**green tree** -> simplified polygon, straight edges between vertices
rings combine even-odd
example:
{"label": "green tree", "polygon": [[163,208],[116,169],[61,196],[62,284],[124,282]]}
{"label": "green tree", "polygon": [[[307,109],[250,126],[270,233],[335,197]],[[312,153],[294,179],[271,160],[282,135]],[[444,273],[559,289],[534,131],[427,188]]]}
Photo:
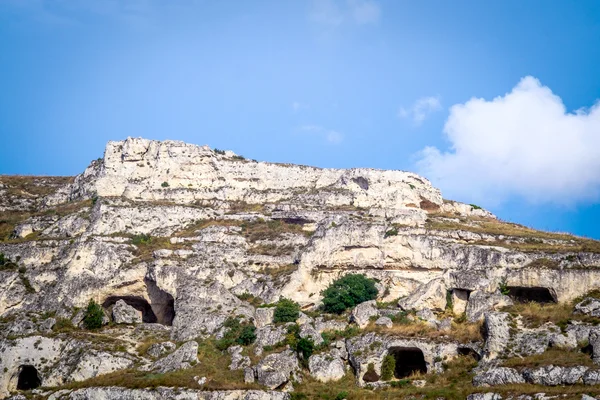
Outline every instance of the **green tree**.
{"label": "green tree", "polygon": [[288,299],[282,298],[277,304],[274,313],[274,322],[292,322],[296,321],[299,317],[299,313],[300,309],[298,303]]}
{"label": "green tree", "polygon": [[327,289],[322,292],[323,298],[323,310],[326,312],[340,314],[347,309],[365,301],[376,299],[378,291],[375,286],[375,281],[366,277],[361,274],[349,274],[333,282]]}
{"label": "green tree", "polygon": [[246,346],[252,344],[256,339],[256,327],[253,325],[247,325],[242,328],[242,329],[237,339],[236,338],[236,343]]}
{"label": "green tree", "polygon": [[387,355],[384,359],[382,364],[381,371],[381,379],[385,381],[388,381],[392,379],[394,375],[394,372],[396,368],[396,362],[395,357],[391,355]]}
{"label": "green tree", "polygon": [[102,322],[104,314],[101,306],[92,299],[90,299],[85,312],[83,320],[83,323],[86,329],[93,330],[98,329],[102,326]]}

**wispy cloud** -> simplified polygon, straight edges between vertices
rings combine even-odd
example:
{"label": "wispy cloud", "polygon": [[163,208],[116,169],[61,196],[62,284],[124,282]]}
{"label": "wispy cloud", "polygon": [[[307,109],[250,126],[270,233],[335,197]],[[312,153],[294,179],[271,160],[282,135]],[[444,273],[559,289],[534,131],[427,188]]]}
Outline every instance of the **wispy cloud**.
{"label": "wispy cloud", "polygon": [[294,112],[298,112],[302,110],[304,110],[310,108],[310,107],[308,104],[302,103],[298,101],[294,101],[292,104],[292,109]]}
{"label": "wispy cloud", "polygon": [[305,125],[298,128],[299,133],[311,134],[319,136],[325,139],[328,143],[333,144],[340,144],[343,140],[343,135],[339,132],[335,130],[325,128],[321,126],[317,125]]}
{"label": "wispy cloud", "polygon": [[407,118],[412,120],[415,125],[421,125],[429,115],[433,113],[442,109],[441,101],[439,96],[429,96],[417,99],[414,104],[408,108],[400,107],[397,115],[401,118]]}
{"label": "wispy cloud", "polygon": [[362,25],[376,23],[380,20],[381,10],[379,3],[373,0],[347,0],[343,1],[337,0],[313,0],[309,16],[310,20],[315,23],[331,29],[336,28],[344,24],[351,24]]}

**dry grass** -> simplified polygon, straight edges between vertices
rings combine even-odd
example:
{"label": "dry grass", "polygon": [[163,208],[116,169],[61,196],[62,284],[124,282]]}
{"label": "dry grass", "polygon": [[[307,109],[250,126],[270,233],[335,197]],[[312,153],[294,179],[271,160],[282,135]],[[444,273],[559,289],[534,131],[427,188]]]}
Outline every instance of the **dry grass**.
{"label": "dry grass", "polygon": [[483,339],[481,332],[481,323],[453,323],[450,331],[441,331],[433,327],[422,321],[416,321],[409,323],[396,323],[390,328],[383,326],[377,326],[372,322],[363,330],[366,332],[376,332],[380,334],[387,334],[402,337],[434,339],[451,339],[459,341],[463,343],[478,341]]}
{"label": "dry grass", "polygon": [[291,265],[286,265],[278,267],[265,267],[258,271],[259,273],[271,276],[272,279],[275,280],[288,276],[294,272],[298,269],[298,265],[289,264]]}
{"label": "dry grass", "polygon": [[524,357],[520,357],[508,359],[503,362],[503,366],[516,368],[535,367],[550,365],[569,367],[581,365],[591,367],[596,367],[590,356],[580,351],[576,350],[550,348],[543,353]]}
{"label": "dry grass", "polygon": [[[558,252],[587,252],[600,253],[600,241],[583,238],[563,233],[555,233],[536,230],[520,225],[487,218],[459,218],[458,222],[434,217],[427,220],[426,227],[432,230],[463,230],[471,232],[498,236],[501,235],[522,240],[523,242],[519,243],[505,239],[494,242],[481,241],[474,244],[499,246],[524,251],[543,251],[555,253]],[[549,240],[560,241],[563,243],[544,243],[543,240]]]}
{"label": "dry grass", "polygon": [[250,248],[248,251],[249,254],[276,256],[274,257],[290,255],[295,251],[295,246],[289,245],[279,246],[275,244],[266,245],[268,244],[260,244]]}
{"label": "dry grass", "polygon": [[241,223],[242,230],[242,234],[246,237],[249,242],[255,242],[261,240],[276,240],[282,235],[287,233],[308,236],[312,234],[302,230],[302,225],[289,223],[279,220],[267,221],[260,219],[250,222]]}
{"label": "dry grass", "polygon": [[55,192],[59,187],[69,183],[73,183],[74,177],[62,177],[58,176],[54,177],[34,176],[28,176],[16,175],[14,176],[0,176],[0,182],[7,187],[9,196],[41,197],[46,196]]}
{"label": "dry grass", "polygon": [[[229,355],[216,349],[214,340],[199,341],[198,355],[199,363],[192,368],[163,374],[129,370],[120,371],[100,376],[81,382],[70,383],[62,387],[72,389],[97,386],[118,386],[130,388],[153,388],[161,386],[174,387],[183,387],[210,390],[258,389],[258,385],[243,383],[243,371],[230,371],[228,367],[230,362]],[[195,376],[208,378],[205,386],[200,387],[194,379]]]}
{"label": "dry grass", "polygon": [[536,328],[548,322],[552,322],[562,328],[565,328],[568,322],[575,320],[595,324],[600,324],[600,318],[592,317],[580,314],[573,314],[573,307],[577,300],[571,303],[539,303],[535,302],[519,303],[503,308],[502,311],[508,312],[514,316],[520,315],[525,326],[531,328]]}

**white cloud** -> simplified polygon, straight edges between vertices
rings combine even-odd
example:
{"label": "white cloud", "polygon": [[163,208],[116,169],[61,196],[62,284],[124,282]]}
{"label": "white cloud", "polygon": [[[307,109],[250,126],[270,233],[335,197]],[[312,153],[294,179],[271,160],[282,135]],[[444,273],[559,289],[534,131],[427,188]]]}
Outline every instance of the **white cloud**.
{"label": "white cloud", "polygon": [[419,171],[440,186],[446,197],[481,202],[488,205],[497,204],[513,196],[521,196],[533,202],[572,204],[577,202],[598,200],[600,193],[600,103],[596,103],[593,107],[568,113],[561,99],[534,77],[529,76],[522,79],[511,92],[490,101],[474,98],[463,104],[453,105],[443,130],[451,144],[451,151],[443,152],[434,147],[427,147],[420,153]]}
{"label": "white cloud", "polygon": [[348,0],[350,10],[355,22],[360,25],[364,24],[373,23],[377,23],[379,20],[381,12],[379,5],[375,1],[363,0]]}
{"label": "white cloud", "polygon": [[299,128],[299,131],[303,133],[312,134],[320,136],[325,139],[328,143],[333,144],[338,144],[342,142],[344,136],[340,132],[322,127],[317,125],[304,125]]}
{"label": "white cloud", "polygon": [[313,0],[310,12],[310,20],[313,22],[331,29],[336,28],[345,23],[353,23],[359,25],[374,23],[379,21],[381,14],[381,9],[378,3],[373,0],[348,0],[344,1],[334,0]]}
{"label": "white cloud", "polygon": [[419,99],[408,109],[401,107],[398,112],[398,116],[402,118],[407,118],[412,119],[415,125],[419,125],[423,123],[426,118],[432,113],[438,111],[442,109],[441,102],[439,96],[430,96],[428,97],[423,97]]}

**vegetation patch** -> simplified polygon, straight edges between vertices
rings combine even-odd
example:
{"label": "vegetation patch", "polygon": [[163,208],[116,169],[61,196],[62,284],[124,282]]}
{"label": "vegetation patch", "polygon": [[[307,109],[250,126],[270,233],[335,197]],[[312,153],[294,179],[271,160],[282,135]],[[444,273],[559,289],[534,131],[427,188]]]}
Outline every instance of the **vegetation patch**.
{"label": "vegetation patch", "polygon": [[327,289],[322,292],[323,298],[323,310],[329,313],[340,314],[346,310],[355,306],[360,303],[375,299],[378,292],[375,286],[375,281],[360,274],[349,274],[333,282]]}
{"label": "vegetation patch", "polygon": [[96,330],[102,327],[102,322],[104,315],[103,308],[92,299],[91,298],[88,304],[84,315],[83,322],[84,326],[89,330]]}
{"label": "vegetation patch", "polygon": [[508,359],[503,362],[503,366],[515,368],[521,368],[530,367],[530,368],[550,365],[566,367],[581,366],[596,367],[590,356],[578,350],[572,350],[556,348],[549,348],[544,353],[523,357],[519,357]]}
{"label": "vegetation patch", "polygon": [[283,298],[276,303],[274,314],[274,323],[280,323],[295,322],[299,318],[299,314],[300,308],[299,304],[291,300]]}

